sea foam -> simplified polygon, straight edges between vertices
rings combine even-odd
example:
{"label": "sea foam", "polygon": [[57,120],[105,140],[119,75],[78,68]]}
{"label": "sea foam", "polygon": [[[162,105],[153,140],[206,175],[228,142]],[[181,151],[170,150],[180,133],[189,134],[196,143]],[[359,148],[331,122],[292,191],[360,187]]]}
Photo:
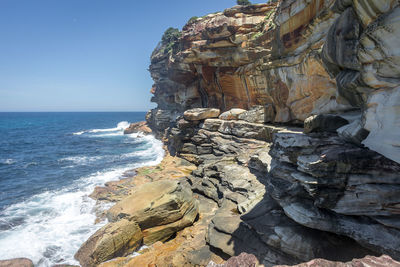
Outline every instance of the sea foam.
{"label": "sea foam", "polygon": [[[110,204],[98,204],[88,196],[96,186],[103,185],[105,182],[121,178],[125,172],[134,168],[158,164],[164,156],[161,142],[150,136],[128,135],[129,139],[140,139],[144,146],[140,153],[141,163],[133,163],[114,169],[109,169],[82,177],[66,187],[58,190],[45,192],[31,197],[22,202],[10,206],[1,211],[0,232],[0,259],[23,257],[31,258],[36,266],[51,266],[57,264],[79,264],[73,257],[82,244],[86,240],[97,230],[107,223],[106,220],[94,225],[97,213],[108,208]],[[77,165],[90,159],[79,157],[67,157],[63,160],[73,160]],[[119,132],[129,123],[125,122],[120,122],[117,127]]]}
{"label": "sea foam", "polygon": [[95,129],[79,131],[72,134],[75,135],[81,135],[87,133],[97,133],[106,132],[110,132],[121,131],[119,132],[123,133],[123,129],[124,130],[130,126],[130,123],[126,121],[122,121],[118,123],[116,127],[112,128],[100,129]]}

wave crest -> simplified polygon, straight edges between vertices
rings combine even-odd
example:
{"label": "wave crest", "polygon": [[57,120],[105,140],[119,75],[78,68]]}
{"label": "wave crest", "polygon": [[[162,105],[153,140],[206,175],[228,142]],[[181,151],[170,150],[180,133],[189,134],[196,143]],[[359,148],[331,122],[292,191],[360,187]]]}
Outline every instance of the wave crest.
{"label": "wave crest", "polygon": [[[81,135],[87,133],[91,133],[108,132],[113,132],[120,131],[121,133],[122,134],[124,130],[130,126],[130,123],[127,121],[122,121],[118,123],[116,127],[113,128],[97,129],[86,130],[80,131],[73,133],[73,135]],[[111,134],[110,136],[112,136]]]}

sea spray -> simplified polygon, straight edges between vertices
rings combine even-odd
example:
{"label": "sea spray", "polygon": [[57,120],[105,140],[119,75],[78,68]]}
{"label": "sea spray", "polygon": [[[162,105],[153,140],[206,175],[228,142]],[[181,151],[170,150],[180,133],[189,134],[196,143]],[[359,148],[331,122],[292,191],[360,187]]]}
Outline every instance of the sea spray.
{"label": "sea spray", "polygon": [[[68,127],[61,133],[54,131],[55,136],[44,141],[44,146],[49,145],[49,153],[53,155],[48,157],[41,155],[26,159],[30,162],[38,162],[38,165],[32,165],[25,170],[34,174],[37,168],[39,174],[36,179],[46,185],[41,179],[41,171],[51,178],[47,181],[50,185],[57,182],[60,186],[51,188],[44,187],[41,191],[13,204],[6,206],[0,210],[0,259],[20,257],[27,257],[33,260],[36,266],[51,266],[57,264],[78,264],[73,255],[87,238],[106,223],[106,220],[94,225],[98,211],[107,209],[111,204],[98,204],[88,196],[96,186],[100,186],[109,181],[120,179],[126,171],[139,167],[158,164],[162,159],[164,155],[161,142],[150,136],[144,136],[139,134],[123,135],[123,130],[130,124],[123,120],[116,127],[108,128],[95,127],[68,132]],[[5,173],[12,165],[8,164],[1,170]],[[63,138],[62,142],[56,142],[56,138]],[[25,158],[21,157],[21,161],[26,165]],[[57,147],[53,146],[51,142],[55,142]],[[16,174],[20,171],[15,169]]]}

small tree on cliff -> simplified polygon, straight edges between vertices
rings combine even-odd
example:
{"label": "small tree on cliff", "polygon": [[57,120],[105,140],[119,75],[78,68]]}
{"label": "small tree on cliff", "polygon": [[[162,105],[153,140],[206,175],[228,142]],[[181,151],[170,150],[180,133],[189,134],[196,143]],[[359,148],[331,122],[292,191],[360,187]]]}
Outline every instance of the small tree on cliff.
{"label": "small tree on cliff", "polygon": [[177,28],[169,27],[164,33],[162,37],[162,40],[163,44],[167,44],[173,42],[174,42],[178,39],[180,35],[180,31]]}
{"label": "small tree on cliff", "polygon": [[246,5],[251,5],[251,2],[248,0],[237,0],[237,4],[239,5],[248,6]]}
{"label": "small tree on cliff", "polygon": [[162,43],[165,48],[164,52],[168,53],[172,51],[174,46],[177,43],[179,36],[180,38],[181,32],[176,28],[169,27],[164,33],[162,37]]}

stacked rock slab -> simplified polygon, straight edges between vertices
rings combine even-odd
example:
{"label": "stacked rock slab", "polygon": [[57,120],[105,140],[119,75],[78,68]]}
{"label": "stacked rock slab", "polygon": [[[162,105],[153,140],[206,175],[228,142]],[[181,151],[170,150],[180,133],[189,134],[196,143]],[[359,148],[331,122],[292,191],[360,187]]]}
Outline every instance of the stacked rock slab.
{"label": "stacked rock slab", "polygon": [[98,264],[117,257],[127,256],[136,250],[143,244],[150,245],[158,241],[165,241],[175,233],[180,230],[192,224],[195,220],[198,213],[198,206],[197,201],[193,198],[192,193],[186,182],[179,180],[163,180],[159,181],[147,183],[133,190],[130,195],[119,202],[107,211],[107,216],[110,222],[95,233],[83,244],[74,257],[79,260],[80,264],[85,267],[97,266]]}
{"label": "stacked rock slab", "polygon": [[[270,145],[275,135],[284,134],[301,134],[301,128],[278,127],[270,125],[239,120],[207,118],[199,121],[190,121],[180,118],[176,127],[170,128],[168,137],[170,150],[190,161],[194,162],[198,167],[188,179],[193,191],[215,201],[219,207],[211,221],[208,229],[207,244],[225,255],[233,256],[245,252],[255,255],[260,263],[269,266],[280,263],[293,264],[319,257],[327,258],[332,260],[347,259],[354,257],[360,257],[373,252],[359,245],[351,239],[338,236],[333,233],[308,228],[297,223],[288,217],[277,201],[270,197],[267,185],[271,166]],[[187,113],[195,112],[189,109]]]}

